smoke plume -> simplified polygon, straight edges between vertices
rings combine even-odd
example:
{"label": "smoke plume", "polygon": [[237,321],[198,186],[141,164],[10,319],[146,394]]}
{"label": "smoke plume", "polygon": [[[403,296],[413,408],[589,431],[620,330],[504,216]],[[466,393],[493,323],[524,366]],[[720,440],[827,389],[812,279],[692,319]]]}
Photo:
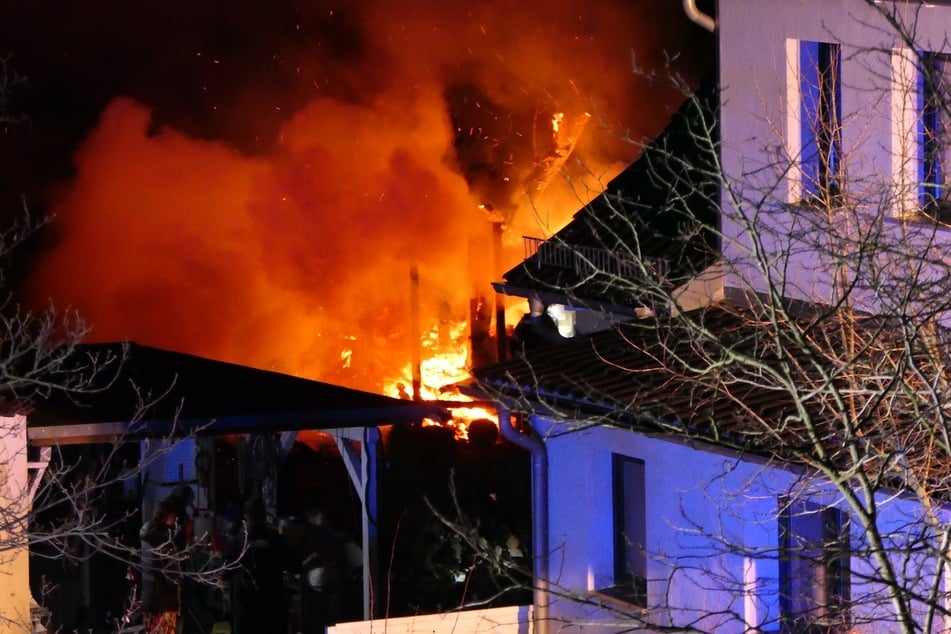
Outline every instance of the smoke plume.
{"label": "smoke plume", "polygon": [[[711,51],[700,30],[683,19],[677,3],[612,1],[520,2],[497,0],[461,3],[422,1],[298,4],[287,2],[164,2],[140,14],[117,2],[93,15],[63,16],[89,26],[82,40],[71,40],[70,59],[90,75],[89,95],[99,98],[95,119],[77,140],[70,167],[47,200],[55,218],[25,286],[24,297],[32,305],[74,306],[93,327],[91,341],[127,340],[369,389],[402,367],[409,355],[409,270],[418,267],[424,329],[440,320],[465,320],[469,299],[502,273],[492,269],[490,225],[482,205],[491,205],[505,221],[506,268],[521,258],[520,235],[545,235],[557,229],[638,151],[617,135],[641,139],[659,132],[679,98],[632,72],[632,49],[641,64],[660,69],[666,51],[682,54],[677,70],[698,75]],[[546,173],[559,145],[551,124],[558,112],[568,121],[587,121],[558,177]]]}

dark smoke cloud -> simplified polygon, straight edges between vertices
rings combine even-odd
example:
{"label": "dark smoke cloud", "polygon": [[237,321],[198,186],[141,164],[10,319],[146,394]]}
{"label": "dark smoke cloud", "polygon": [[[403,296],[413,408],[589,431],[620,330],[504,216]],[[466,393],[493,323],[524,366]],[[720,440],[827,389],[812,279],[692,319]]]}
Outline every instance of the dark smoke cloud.
{"label": "dark smoke cloud", "polygon": [[[408,269],[419,267],[425,315],[450,312],[463,319],[468,297],[499,274],[487,265],[488,225],[479,202],[502,209],[513,237],[540,233],[539,214],[557,228],[580,204],[576,194],[553,185],[532,205],[524,197],[553,147],[551,120],[555,113],[594,115],[574,151],[585,173],[608,177],[636,155],[636,147],[617,141],[618,130],[637,139],[657,133],[678,99],[631,72],[631,51],[648,67],[660,67],[667,53],[679,53],[678,70],[695,78],[710,62],[712,45],[703,32],[686,21],[677,2],[444,2],[261,2],[65,3],[43,0],[7,8],[0,44],[31,82],[16,102],[33,120],[0,138],[6,192],[24,193],[57,217],[32,260],[23,296],[31,302],[76,306],[94,326],[94,339],[125,339],[372,388],[406,358]],[[339,354],[344,346],[360,350],[344,368]]]}

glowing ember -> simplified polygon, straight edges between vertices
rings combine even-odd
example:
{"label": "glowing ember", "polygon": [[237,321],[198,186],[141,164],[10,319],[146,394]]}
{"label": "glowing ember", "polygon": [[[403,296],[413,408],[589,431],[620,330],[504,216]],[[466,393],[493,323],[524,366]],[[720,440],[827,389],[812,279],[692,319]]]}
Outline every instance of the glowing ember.
{"label": "glowing ember", "polygon": [[453,418],[445,425],[454,429],[458,439],[468,439],[468,430],[469,426],[473,421],[480,420],[490,420],[498,427],[498,419],[496,411],[481,407],[455,407],[451,410]]}

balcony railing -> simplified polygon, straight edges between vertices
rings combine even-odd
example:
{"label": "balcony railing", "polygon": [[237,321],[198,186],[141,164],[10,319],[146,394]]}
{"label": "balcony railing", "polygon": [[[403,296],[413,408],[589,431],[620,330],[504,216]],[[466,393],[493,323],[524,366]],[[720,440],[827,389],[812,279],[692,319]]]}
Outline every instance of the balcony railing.
{"label": "balcony railing", "polygon": [[524,256],[526,260],[533,259],[538,266],[548,265],[573,270],[579,275],[589,275],[598,272],[631,281],[643,280],[647,275],[655,281],[665,280],[669,271],[669,263],[665,258],[647,257],[639,260],[628,254],[619,254],[600,248],[566,244],[556,239],[545,239],[523,236]]}

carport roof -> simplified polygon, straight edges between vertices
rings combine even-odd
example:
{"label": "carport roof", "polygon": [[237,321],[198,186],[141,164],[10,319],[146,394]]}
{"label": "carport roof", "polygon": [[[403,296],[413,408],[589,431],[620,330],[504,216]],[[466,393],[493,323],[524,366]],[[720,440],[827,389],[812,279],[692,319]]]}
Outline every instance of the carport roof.
{"label": "carport roof", "polygon": [[84,391],[65,393],[57,390],[48,397],[34,402],[28,412],[28,438],[33,445],[44,445],[200,434],[227,434],[285,430],[324,429],[418,422],[426,418],[445,419],[448,412],[438,404],[403,400],[279,373],[131,343],[79,344],[68,360],[74,375],[113,358],[96,372]]}

